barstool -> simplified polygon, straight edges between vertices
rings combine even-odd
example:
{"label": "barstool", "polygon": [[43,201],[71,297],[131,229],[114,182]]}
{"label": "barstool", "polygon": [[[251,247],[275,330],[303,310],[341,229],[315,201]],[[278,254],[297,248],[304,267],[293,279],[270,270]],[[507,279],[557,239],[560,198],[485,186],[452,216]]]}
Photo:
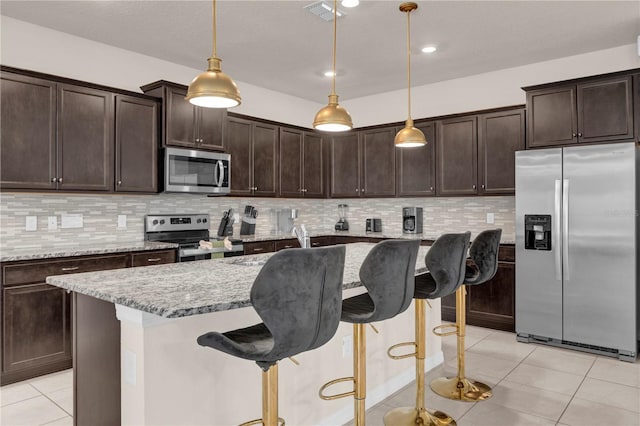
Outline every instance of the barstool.
{"label": "barstool", "polygon": [[[420,425],[456,425],[455,421],[448,415],[440,411],[430,411],[425,408],[425,361],[426,351],[425,320],[427,299],[434,299],[443,297],[454,292],[463,283],[465,267],[465,260],[470,238],[470,232],[456,234],[443,234],[433,244],[424,258],[428,273],[417,276],[415,282],[415,342],[408,342],[397,344],[389,348],[388,353],[389,357],[396,359],[415,357],[416,361],[416,407],[402,407],[394,409],[384,415],[384,424],[388,426]],[[401,346],[412,346],[416,349],[414,353],[401,355],[394,355],[390,352]]]}
{"label": "barstool", "polygon": [[[443,336],[457,334],[457,354],[458,372],[456,377],[443,377],[433,380],[430,385],[432,390],[439,395],[451,399],[472,402],[488,399],[492,396],[491,386],[465,377],[465,327],[466,319],[465,306],[466,286],[481,284],[489,280],[495,275],[498,265],[498,253],[502,229],[482,231],[472,242],[469,252],[470,258],[467,262],[464,282],[456,292],[456,325],[446,325],[434,328],[434,333]],[[454,331],[440,333],[435,330],[446,327],[455,327]]]}
{"label": "barstool", "polygon": [[[386,240],[375,245],[364,260],[359,271],[360,280],[366,289],[366,293],[343,300],[341,320],[353,324],[353,364],[354,376],[332,380],[321,387],[319,394],[322,399],[329,400],[350,396],[354,396],[354,426],[363,426],[365,422],[366,376],[366,324],[391,318],[405,311],[411,303],[414,290],[415,265],[420,244],[420,240]],[[354,390],[334,395],[324,395],[323,391],[333,384],[349,381],[354,382]]]}
{"label": "barstool", "polygon": [[244,423],[241,425],[263,424],[267,426],[284,425],[284,421],[278,417],[278,361],[319,347],[329,341],[334,335],[339,325],[342,301],[342,285],[345,256],[345,246],[334,246],[309,249],[289,249],[278,252],[268,259],[256,278],[251,289],[250,298],[253,307],[264,322],[252,326],[223,333],[210,332],[198,337],[197,342],[202,346],[207,346],[237,357],[255,361],[262,370],[262,418]]}

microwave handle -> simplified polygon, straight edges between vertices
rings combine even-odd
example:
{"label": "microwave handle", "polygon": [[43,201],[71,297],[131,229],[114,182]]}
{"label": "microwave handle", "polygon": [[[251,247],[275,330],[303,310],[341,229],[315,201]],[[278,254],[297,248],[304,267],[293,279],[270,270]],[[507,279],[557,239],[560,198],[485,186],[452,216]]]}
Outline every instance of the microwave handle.
{"label": "microwave handle", "polygon": [[214,177],[216,182],[216,186],[220,187],[223,185],[224,179],[224,166],[223,161],[219,160],[216,163],[215,172]]}

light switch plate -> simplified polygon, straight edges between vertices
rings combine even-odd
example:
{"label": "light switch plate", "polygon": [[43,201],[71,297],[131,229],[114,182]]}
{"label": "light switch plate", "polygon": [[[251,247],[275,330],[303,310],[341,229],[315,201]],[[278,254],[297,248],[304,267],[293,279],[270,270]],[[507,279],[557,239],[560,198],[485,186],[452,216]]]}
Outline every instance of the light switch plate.
{"label": "light switch plate", "polygon": [[37,216],[26,216],[25,226],[25,230],[28,231],[36,231],[37,229]]}
{"label": "light switch plate", "polygon": [[61,217],[61,228],[83,228],[83,214],[62,214]]}
{"label": "light switch plate", "polygon": [[117,220],[117,225],[118,229],[126,229],[127,227],[127,216],[125,215],[118,215]]}
{"label": "light switch plate", "polygon": [[48,228],[49,230],[53,230],[57,229],[57,216],[48,216]]}
{"label": "light switch plate", "polygon": [[486,223],[489,224],[493,224],[495,219],[494,214],[495,213],[487,213],[486,218]]}

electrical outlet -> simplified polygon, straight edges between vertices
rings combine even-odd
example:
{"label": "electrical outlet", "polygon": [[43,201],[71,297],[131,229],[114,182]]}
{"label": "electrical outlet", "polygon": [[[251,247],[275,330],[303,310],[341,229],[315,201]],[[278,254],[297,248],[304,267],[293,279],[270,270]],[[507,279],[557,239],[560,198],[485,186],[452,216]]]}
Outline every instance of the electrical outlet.
{"label": "electrical outlet", "polygon": [[487,213],[486,218],[486,223],[489,224],[493,224],[494,222],[495,216],[494,218],[494,213]]}
{"label": "electrical outlet", "polygon": [[48,216],[48,228],[49,230],[53,230],[57,229],[57,216]]}
{"label": "electrical outlet", "polygon": [[25,226],[25,230],[28,231],[36,231],[37,229],[37,216],[26,216]]}
{"label": "electrical outlet", "polygon": [[343,358],[350,357],[353,355],[353,337],[352,335],[348,335],[343,337],[342,342],[342,354]]}
{"label": "electrical outlet", "polygon": [[127,227],[127,216],[125,215],[118,215],[117,220],[117,225],[118,229],[126,229]]}

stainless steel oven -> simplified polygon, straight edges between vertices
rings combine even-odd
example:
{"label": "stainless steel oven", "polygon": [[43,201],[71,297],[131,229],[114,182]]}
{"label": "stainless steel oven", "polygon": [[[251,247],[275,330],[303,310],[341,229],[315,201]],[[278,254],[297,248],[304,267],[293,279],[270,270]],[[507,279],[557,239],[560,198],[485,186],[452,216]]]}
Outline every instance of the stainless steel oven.
{"label": "stainless steel oven", "polygon": [[224,257],[239,256],[244,254],[244,248],[241,240],[231,240],[231,249],[226,248],[220,245],[209,249],[200,248],[200,241],[218,241],[214,239],[210,240],[209,230],[210,219],[208,214],[180,214],[176,215],[146,215],[145,220],[145,240],[166,242],[178,244],[178,261],[180,262],[209,259],[220,256]]}
{"label": "stainless steel oven", "polygon": [[200,193],[219,195],[229,194],[231,180],[230,171],[231,154],[223,153],[174,148],[166,148],[164,159],[164,192],[177,192]]}

